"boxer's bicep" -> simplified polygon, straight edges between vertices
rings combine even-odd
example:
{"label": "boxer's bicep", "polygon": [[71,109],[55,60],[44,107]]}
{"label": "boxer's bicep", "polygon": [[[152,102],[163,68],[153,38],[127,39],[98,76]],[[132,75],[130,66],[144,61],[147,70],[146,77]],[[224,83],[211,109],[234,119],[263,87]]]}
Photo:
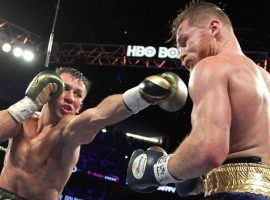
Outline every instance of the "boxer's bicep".
{"label": "boxer's bicep", "polygon": [[227,71],[221,69],[222,65],[219,63],[221,65],[215,66],[216,65],[202,66],[198,71],[194,78],[196,82],[196,86],[193,87],[192,96],[193,105],[192,116],[192,127],[193,129],[191,133],[193,133],[195,138],[205,141],[206,149],[213,149],[213,152],[224,154],[228,153],[229,143],[229,136],[231,121],[231,109],[228,90],[228,84]]}
{"label": "boxer's bicep", "polygon": [[204,93],[200,98],[194,100],[193,108],[192,113],[192,126],[194,131],[203,137],[216,142],[221,140],[223,144],[228,144],[229,140],[229,133],[231,121],[231,110],[229,98],[228,94],[226,90],[226,87],[221,84],[217,84],[214,86],[212,88]]}
{"label": "boxer's bicep", "polygon": [[72,144],[79,145],[89,143],[93,140],[96,135],[101,128],[102,124],[101,120],[98,119],[95,114],[95,108],[91,109],[89,109],[78,115],[71,120],[69,122],[65,128],[64,130],[64,134],[69,143],[74,143]]}
{"label": "boxer's bicep", "polygon": [[127,110],[123,102],[122,95],[113,95],[104,99],[97,107],[89,109],[72,119],[65,130],[70,136],[70,140],[75,143],[79,145],[80,144],[84,144],[89,143],[93,140],[96,135],[103,127],[119,122],[128,117],[132,115],[131,111]]}
{"label": "boxer's bicep", "polygon": [[0,112],[0,122],[1,120],[0,127],[0,142],[1,142],[10,138],[11,138],[15,137],[18,133],[22,125],[17,122],[16,121],[11,115],[8,111],[9,110],[3,110],[1,111]]}

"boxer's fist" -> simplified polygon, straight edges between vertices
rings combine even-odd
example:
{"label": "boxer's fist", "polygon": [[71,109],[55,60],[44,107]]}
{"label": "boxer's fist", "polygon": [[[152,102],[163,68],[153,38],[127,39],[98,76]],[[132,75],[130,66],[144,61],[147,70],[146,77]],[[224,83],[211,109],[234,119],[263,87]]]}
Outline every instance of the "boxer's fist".
{"label": "boxer's fist", "polygon": [[188,91],[187,93],[187,88],[185,84],[177,74],[170,72],[166,72],[160,75],[155,75],[147,77],[139,86],[140,89],[140,93],[143,99],[152,104],[157,104],[163,109],[167,111],[173,112],[179,110],[185,104],[187,97]]}
{"label": "boxer's fist", "polygon": [[170,92],[168,96],[161,100],[157,101],[157,104],[163,109],[167,111],[173,112],[178,110],[183,107],[187,99],[188,92],[187,88],[185,84],[182,80],[177,74],[170,72],[166,72],[162,74],[161,73],[161,77],[168,81],[170,84]]}
{"label": "boxer's fist", "polygon": [[64,86],[64,84],[60,77],[56,72],[52,71],[43,71],[37,75],[29,85],[26,91],[26,96],[30,98],[36,105],[39,109],[51,99],[52,97],[57,98],[62,93]]}
{"label": "boxer's fist", "polygon": [[135,191],[145,193],[152,192],[156,190],[160,185],[165,185],[170,182],[176,181],[168,174],[167,167],[167,158],[170,156],[162,148],[158,147],[151,147],[145,151],[141,149],[135,150],[132,155],[129,162],[127,172],[127,182],[130,188]]}
{"label": "boxer's fist", "polygon": [[27,89],[25,94],[26,94],[25,98],[9,107],[8,110],[13,117],[19,122],[22,123],[38,110],[52,98],[56,98],[62,93],[64,86],[64,84],[60,77],[56,72],[52,71],[43,71],[37,75],[29,85]]}
{"label": "boxer's fist", "polygon": [[123,94],[123,98],[124,102],[128,109],[136,113],[141,110],[152,104],[157,104],[163,109],[167,111],[173,112],[179,110],[183,106],[186,101],[188,92],[187,93],[187,88],[185,84],[177,74],[170,72],[166,72],[160,75],[153,75],[148,77],[139,84],[139,86],[133,88],[127,91]]}
{"label": "boxer's fist", "polygon": [[154,104],[156,104],[157,100],[160,100],[165,98],[170,95],[171,84],[165,79],[159,75],[153,75],[144,79],[139,85],[139,90],[141,97],[149,103]]}

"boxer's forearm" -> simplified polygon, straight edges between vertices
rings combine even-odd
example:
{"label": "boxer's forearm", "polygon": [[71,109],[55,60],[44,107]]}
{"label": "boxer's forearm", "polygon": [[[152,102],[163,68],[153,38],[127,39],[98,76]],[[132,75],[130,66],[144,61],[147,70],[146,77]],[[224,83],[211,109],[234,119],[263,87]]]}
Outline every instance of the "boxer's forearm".
{"label": "boxer's forearm", "polygon": [[123,101],[123,97],[122,94],[116,94],[118,95],[113,95],[106,98],[96,107],[96,115],[98,115],[98,118],[104,121],[102,126],[105,126],[119,122],[125,119],[133,114],[134,113],[129,110],[128,110]]}
{"label": "boxer's forearm", "polygon": [[78,116],[73,119],[70,123],[65,130],[69,134],[71,134],[71,141],[77,144],[83,144],[91,142],[99,131],[101,129],[106,126],[119,122],[125,119],[133,114],[132,112],[128,110],[123,102],[122,95],[113,95],[104,99],[97,107],[89,109],[85,111]]}
{"label": "boxer's forearm", "polygon": [[[223,145],[219,143],[212,139],[206,137],[212,134],[206,134],[200,133],[201,137],[196,133],[193,132],[184,140],[175,152],[169,161],[168,166],[170,172],[174,178],[179,179],[188,179],[198,177],[205,174],[214,168],[220,165],[226,158],[227,152],[227,148],[222,146]],[[224,141],[223,146],[226,145]]]}
{"label": "boxer's forearm", "polygon": [[1,111],[0,112],[0,122],[1,120],[0,127],[0,142],[2,142],[7,139],[16,136],[17,133],[19,128],[20,128],[21,124],[16,121],[11,115],[8,111],[9,110],[3,110]]}
{"label": "boxer's forearm", "polygon": [[186,138],[186,139],[180,146],[173,155],[170,159],[168,163],[169,172],[171,173],[173,177],[179,180],[184,179],[188,179],[200,176],[211,170],[215,166],[212,166],[210,162],[208,162],[206,157],[205,155],[206,153],[204,149],[200,148],[200,149],[196,148],[195,144],[191,140],[190,138]]}

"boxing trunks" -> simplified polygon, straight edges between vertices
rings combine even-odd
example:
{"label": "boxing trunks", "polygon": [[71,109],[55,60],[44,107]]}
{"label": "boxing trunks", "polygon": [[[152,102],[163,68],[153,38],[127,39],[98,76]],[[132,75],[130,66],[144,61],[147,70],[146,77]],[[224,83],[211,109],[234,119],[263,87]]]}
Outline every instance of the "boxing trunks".
{"label": "boxing trunks", "polygon": [[266,200],[270,200],[270,166],[262,164],[260,158],[256,157],[250,157],[248,158],[240,158],[228,160],[219,167],[212,170],[206,175],[205,184],[205,196],[204,200]]}
{"label": "boxing trunks", "polygon": [[23,198],[18,196],[18,195],[15,194],[4,189],[0,188],[0,200],[27,200]]}

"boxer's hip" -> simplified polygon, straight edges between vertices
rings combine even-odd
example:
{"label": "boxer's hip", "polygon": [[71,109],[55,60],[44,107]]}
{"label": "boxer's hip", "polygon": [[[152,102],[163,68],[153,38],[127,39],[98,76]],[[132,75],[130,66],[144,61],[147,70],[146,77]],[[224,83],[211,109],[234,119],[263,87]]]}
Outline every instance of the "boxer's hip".
{"label": "boxer's hip", "polygon": [[246,193],[257,194],[265,196],[270,197],[270,166],[262,164],[256,157],[248,160],[246,158],[242,159],[236,159],[232,161],[226,162],[219,167],[212,170],[206,175],[205,184],[205,196],[212,195],[218,193]]}

